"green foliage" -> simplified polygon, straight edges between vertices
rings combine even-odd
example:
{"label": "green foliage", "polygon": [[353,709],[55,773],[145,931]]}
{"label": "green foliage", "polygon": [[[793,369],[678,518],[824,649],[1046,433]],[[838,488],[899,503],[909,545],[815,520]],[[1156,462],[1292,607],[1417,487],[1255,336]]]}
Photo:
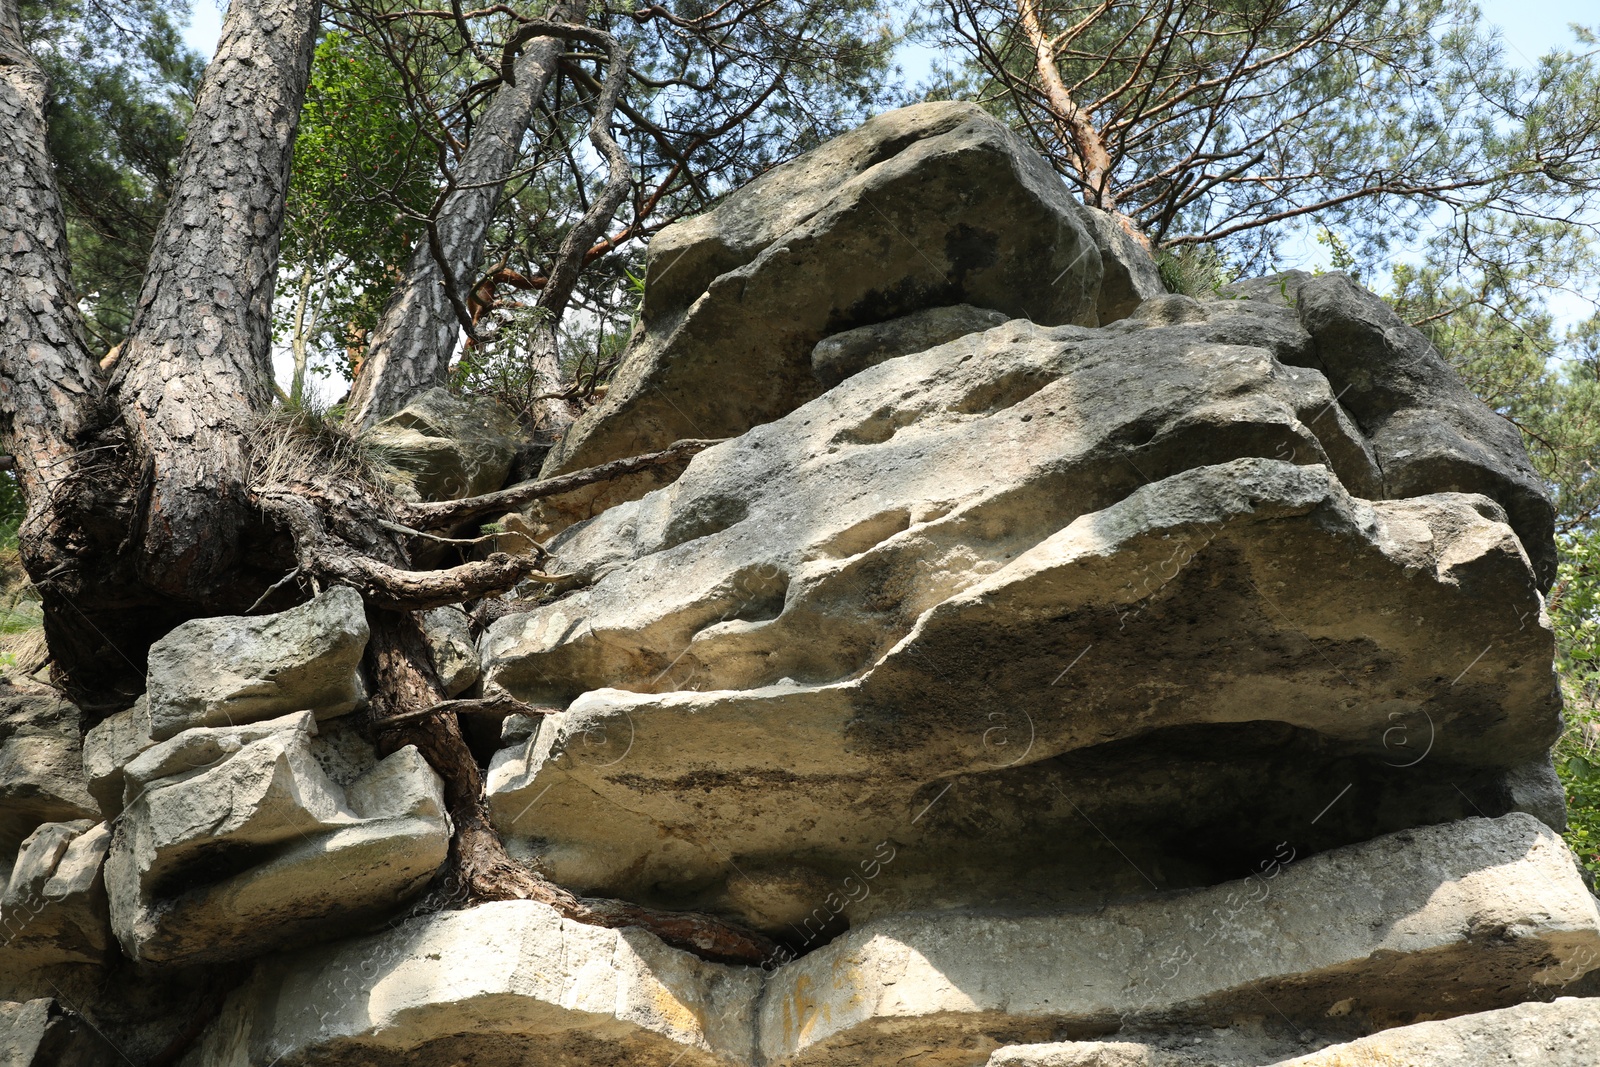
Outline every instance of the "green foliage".
{"label": "green foliage", "polygon": [[1438,231],[1456,231],[1454,253],[1474,260],[1478,246],[1466,236],[1490,216],[1570,221],[1600,197],[1600,60],[1592,35],[1525,68],[1512,61],[1470,0],[1240,3],[1236,0],[1201,0],[1156,10],[1142,0],[1040,0],[1034,7],[1068,102],[1065,109],[1037,69],[1035,42],[1012,0],[952,0],[923,26],[923,34],[966,58],[965,69],[924,88],[927,95],[975,98],[1015,125],[1087,201],[1129,215],[1158,244],[1215,243],[1251,274],[1266,273],[1321,227],[1339,233],[1353,262],[1376,263]]}
{"label": "green foliage", "polygon": [[103,351],[125,338],[153,239],[169,194],[203,60],[183,44],[179,24],[188,6],[151,0],[21,0],[23,35],[49,78],[50,93],[45,106],[48,141],[65,210],[75,289],[82,295],[89,335]]}
{"label": "green foliage", "polygon": [[1567,795],[1569,822],[1567,841],[1588,871],[1600,877],[1600,534],[1587,530],[1561,538],[1562,561],[1557,583],[1550,599],[1550,615],[1557,634],[1558,653],[1567,725],[1553,756]]}
{"label": "green foliage", "polygon": [[295,147],[280,270],[280,288],[298,313],[279,317],[278,334],[295,348],[297,372],[290,398],[302,400],[306,372],[348,376],[346,356],[375,324],[413,244],[425,230],[419,219],[435,196],[433,148],[410,115],[388,62],[361,38],[337,31],[326,34],[317,47]]}
{"label": "green foliage", "polygon": [[[827,7],[793,0],[735,0],[714,11],[696,3],[666,11],[592,3],[584,18],[631,49],[632,77],[611,126],[635,168],[633,196],[604,231],[617,245],[598,244],[559,323],[557,364],[570,375],[559,387],[585,394],[604,382],[638,309],[639,291],[627,279],[643,270],[643,240],[674,219],[703,210],[725,192],[864,119],[884,99],[888,58],[896,40],[878,0],[846,0]],[[293,349],[298,372],[289,397],[301,396],[304,373],[348,374],[390,292],[495,92],[493,64],[512,23],[491,7],[459,27],[448,19],[388,17],[382,4],[344,7],[318,50],[296,152],[279,300],[279,338]],[[550,376],[526,366],[527,315],[565,239],[603,185],[605,173],[587,141],[601,66],[575,45],[567,63],[549,83],[491,226],[481,267],[456,283],[477,319],[480,338],[453,377],[458,387],[507,398],[540,394],[528,384]]]}
{"label": "green foliage", "polygon": [[[1543,298],[1553,284],[1552,271],[1572,274],[1551,261],[1563,251],[1535,240],[1520,241],[1520,262],[1508,254],[1503,258],[1509,266],[1465,280],[1436,268],[1398,267],[1394,272],[1391,298],[1401,316],[1423,330],[1475,393],[1520,430],[1535,466],[1551,488],[1556,505],[1558,534],[1574,536],[1590,528],[1600,510],[1600,484],[1595,465],[1600,458],[1600,385],[1593,356],[1585,346],[1594,329],[1594,321],[1560,334]],[[1588,242],[1577,242],[1576,249],[1588,250]]]}
{"label": "green foliage", "polygon": [[37,597],[21,567],[17,541],[18,528],[24,515],[24,503],[17,483],[11,472],[0,472],[0,677],[15,665],[15,655],[7,648],[5,639],[28,633],[40,627],[42,619]]}

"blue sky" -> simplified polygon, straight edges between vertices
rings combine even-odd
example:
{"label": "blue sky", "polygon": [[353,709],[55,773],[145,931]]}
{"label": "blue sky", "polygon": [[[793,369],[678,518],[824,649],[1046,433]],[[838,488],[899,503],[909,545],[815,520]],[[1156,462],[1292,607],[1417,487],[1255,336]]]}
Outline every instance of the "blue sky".
{"label": "blue sky", "polygon": [[1534,57],[1553,48],[1572,45],[1573,38],[1567,27],[1574,22],[1594,27],[1600,24],[1600,5],[1593,0],[1478,0],[1485,19],[1499,27],[1509,48],[1525,61],[1531,62]]}

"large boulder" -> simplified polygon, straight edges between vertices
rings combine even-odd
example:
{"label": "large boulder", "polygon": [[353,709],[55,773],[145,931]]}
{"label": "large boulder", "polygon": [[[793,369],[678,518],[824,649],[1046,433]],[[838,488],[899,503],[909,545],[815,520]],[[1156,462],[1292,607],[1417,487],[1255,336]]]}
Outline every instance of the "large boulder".
{"label": "large boulder", "polygon": [[310,710],[323,719],[345,714],[365,705],[366,691],[359,667],[369,634],[361,595],[349,587],[335,586],[303,605],[276,614],[250,617],[218,616],[183,622],[149,648],[147,706],[154,740],[165,740],[188,728],[235,725],[271,719],[296,711]]}
{"label": "large boulder", "polygon": [[190,729],[140,755],[124,769],[124,806],[106,867],[112,925],[126,955],[141,962],[192,963],[244,958],[334,933],[347,933],[393,912],[425,884],[444,860],[450,835],[439,779],[413,747],[401,748],[343,789],[329,777],[310,746],[317,727],[311,713],[303,712],[267,722],[236,727]]}
{"label": "large boulder", "polygon": [[500,489],[522,444],[516,419],[506,408],[490,400],[461,398],[439,386],[418,395],[401,410],[379,422],[364,434],[365,443],[400,474],[399,487],[404,494],[420,500],[448,500],[478,495]]}
{"label": "large boulder", "polygon": [[510,900],[416,919],[384,933],[267,963],[229,999],[221,1017],[183,1061],[183,1067],[303,1067],[310,1064],[360,1064],[364,1067],[518,1067],[531,1063],[605,1063],[655,1067],[749,1064],[760,971],[707,963],[665,946],[643,931],[603,929],[563,920],[545,904]]}
{"label": "large boulder", "polygon": [[795,412],[700,454],[672,487],[614,508],[552,542],[558,565],[589,584],[555,601],[494,622],[482,641],[487,689],[568,709],[494,757],[488,787],[497,826],[559,881],[592,891],[724,909],[779,934],[817,877],[835,883],[886,840],[904,853],[867,898],[848,902],[849,922],[907,907],[1002,901],[1091,902],[1106,892],[1216,884],[1286,837],[1310,852],[1425,823],[1529,808],[1559,826],[1560,801],[1537,790],[1559,722],[1552,639],[1527,555],[1498,498],[1456,492],[1384,500],[1384,472],[1327,378],[1309,365],[1311,340],[1293,309],[1250,299],[1207,304],[1168,296],[1109,328],[1042,327],[1021,319],[861,371]]}
{"label": "large boulder", "polygon": [[[1104,265],[1094,224],[1047,165],[999,122],[969,103],[925,103],[887,113],[750,183],[704,215],[667,227],[650,242],[642,320],[604,401],[580,418],[546,460],[542,473],[552,475],[651,450],[678,439],[732,436],[785,414],[822,392],[809,364],[813,347],[826,336],[934,307],[966,303],[1045,324],[1095,324]],[[658,480],[638,476],[545,502],[542,513],[556,525],[647,490]]]}

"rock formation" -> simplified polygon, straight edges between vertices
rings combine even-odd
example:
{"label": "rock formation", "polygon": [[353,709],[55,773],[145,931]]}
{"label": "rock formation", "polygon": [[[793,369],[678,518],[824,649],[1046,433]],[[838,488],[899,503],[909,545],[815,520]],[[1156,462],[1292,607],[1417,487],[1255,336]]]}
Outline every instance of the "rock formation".
{"label": "rock formation", "polygon": [[[885,115],[762,178],[651,243],[644,315],[611,391],[548,456],[545,474],[567,472],[691,438],[727,438],[686,462],[545,499],[508,523],[548,537],[557,586],[423,619],[447,691],[529,712],[470,724],[496,825],[515,856],[577,892],[717,915],[763,931],[781,947],[759,968],[702,960],[639,930],[582,926],[531,900],[463,907],[440,872],[451,835],[436,774],[411,747],[378,760],[364,717],[366,627],[358,595],[336,588],[279,615],[199,619],[157,641],[140,701],[110,714],[33,696],[0,703],[0,849],[12,863],[0,902],[0,1063],[183,1063],[185,1067],[904,1064],[1072,1067],[1593,1064],[1600,1031],[1600,909],[1560,836],[1565,807],[1547,755],[1561,716],[1543,595],[1554,573],[1551,509],[1514,429],[1474,400],[1424,338],[1342,275],[1281,274],[1194,297],[1164,293],[1148,254],[1113,220],[1075,204],[1045,166],[1000,125],[966,104],[926,104]],[[410,489],[427,498],[493,489],[516,451],[500,422],[430,394],[383,430],[420,457]]]}

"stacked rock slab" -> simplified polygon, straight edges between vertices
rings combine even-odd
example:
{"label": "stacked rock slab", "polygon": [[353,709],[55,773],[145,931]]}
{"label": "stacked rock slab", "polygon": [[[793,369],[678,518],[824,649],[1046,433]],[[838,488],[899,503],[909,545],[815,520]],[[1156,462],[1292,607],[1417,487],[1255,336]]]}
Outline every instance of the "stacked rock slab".
{"label": "stacked rock slab", "polygon": [[[186,1062],[191,1067],[242,1067],[258,1063],[506,1067],[532,1062],[667,1064],[980,1064],[1001,1045],[1075,1034],[1246,1031],[1259,1066],[1399,1018],[1489,1010],[1527,995],[1553,994],[1600,949],[1600,915],[1558,836],[1529,816],[1515,815],[1408,832],[1282,865],[1242,882],[1078,912],[1027,915],[924,913],[873,920],[800,961],[764,970],[705,963],[640,934],[581,927],[532,902],[505,902],[413,921],[390,932],[260,967]],[[1224,1062],[1133,1059],[1129,1063]],[[1085,1057],[1064,1063],[1122,1063]]]}
{"label": "stacked rock slab", "polygon": [[[787,413],[833,383],[812,373],[812,348],[829,335],[927,309],[964,304],[1044,324],[1094,324],[1127,314],[1140,299],[1163,291],[1152,260],[1116,222],[1077,203],[1046,164],[1003,125],[970,103],[927,103],[889,112],[748,184],[705,215],[665,228],[650,244],[641,322],[604,401],[579,419],[545,461],[543,475],[558,474],[665,446],[676,439],[732,436]],[[658,473],[624,479],[548,500],[537,511],[538,524],[552,530],[654,487],[671,474]]]}
{"label": "stacked rock slab", "polygon": [[[84,768],[106,812],[117,820],[105,872],[112,927],[126,957],[137,962],[187,965],[241,959],[353,929],[391,914],[427,883],[444,859],[450,834],[438,777],[413,748],[405,747],[379,762],[358,738],[353,761],[341,718],[364,704],[365,688],[358,666],[369,635],[360,596],[349,588],[333,588],[301,606],[269,617],[214,617],[182,624],[151,647],[148,691],[140,703],[89,731]],[[323,729],[336,739],[318,742]]]}
{"label": "stacked rock slab", "polygon": [[865,369],[792,413],[700,454],[672,487],[611,509],[552,542],[560,567],[592,581],[549,605],[498,620],[483,639],[487,685],[542,704],[567,705],[533,737],[496,755],[489,784],[498,825],[559,880],[592,891],[728,910],[776,934],[817,909],[815,884],[837,884],[884,842],[901,856],[847,916],[988,902],[1090,904],[1122,892],[1212,884],[1250,869],[1285,840],[1306,853],[1421,824],[1522,808],[1559,826],[1564,816],[1545,753],[1560,727],[1551,638],[1530,558],[1499,497],[1445,490],[1387,500],[1385,466],[1317,363],[1317,342],[1293,308],[1267,301],[1164,298],[1110,328],[1046,327],[1019,320]]}

